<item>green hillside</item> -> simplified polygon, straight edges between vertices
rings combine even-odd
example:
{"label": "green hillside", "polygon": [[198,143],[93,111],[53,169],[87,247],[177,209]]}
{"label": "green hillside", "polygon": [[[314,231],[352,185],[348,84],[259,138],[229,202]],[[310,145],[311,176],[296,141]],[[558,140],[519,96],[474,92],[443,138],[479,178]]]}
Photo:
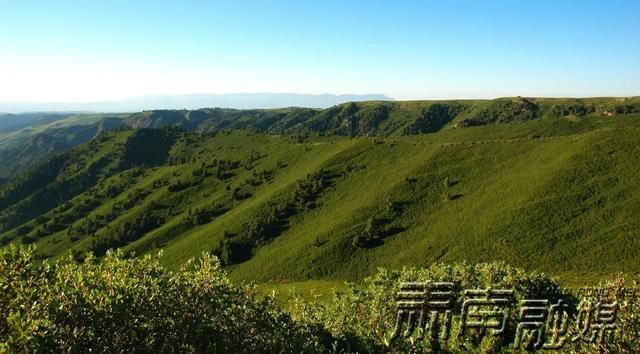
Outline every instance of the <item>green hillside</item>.
{"label": "green hillside", "polygon": [[640,97],[620,98],[587,98],[583,99],[541,98],[528,98],[517,97],[488,100],[410,101],[375,101],[346,103],[322,110],[299,108],[240,110],[215,108],[191,111],[163,110],[149,111],[133,114],[125,119],[126,124],[134,128],[157,128],[169,125],[178,126],[190,131],[209,132],[225,129],[247,129],[272,133],[313,133],[325,135],[364,136],[380,136],[411,135],[436,132],[444,128],[452,127],[456,128],[564,117],[572,117],[576,118],[594,115],[614,116],[640,112]]}
{"label": "green hillside", "polygon": [[23,114],[0,114],[0,178],[8,178],[66,149],[86,142],[103,131],[115,128],[124,125],[123,116],[118,115],[96,114],[32,113]]}
{"label": "green hillside", "polygon": [[180,127],[190,132],[209,133],[232,129],[240,129],[273,134],[301,134],[386,137],[432,133],[446,129],[566,117],[577,119],[588,116],[617,116],[640,112],[640,97],[565,99],[533,98],[514,97],[489,100],[409,101],[377,101],[344,103],[324,110],[304,108],[263,109],[243,110],[216,108],[206,108],[195,110],[158,110],[129,114],[94,114],[30,113],[15,115],[0,115],[0,179],[11,177],[56,153],[88,141],[104,130],[125,126],[140,128]]}
{"label": "green hillside", "polygon": [[[575,101],[552,100],[538,101],[534,110],[520,98],[499,101],[421,102],[373,102],[339,106],[332,109],[358,116],[357,131],[343,131],[336,112],[289,109],[310,114],[298,116],[298,128],[278,134],[273,128],[256,129],[257,123],[249,118],[232,118],[236,123],[246,119],[255,125],[243,128],[234,124],[198,133],[180,128],[121,130],[105,132],[85,143],[63,152],[0,185],[0,244],[37,244],[39,257],[56,257],[72,252],[79,259],[89,250],[101,256],[111,247],[142,254],[164,249],[163,262],[172,269],[205,251],[220,257],[234,279],[267,282],[356,279],[375,273],[377,267],[423,266],[436,262],[501,260],[520,267],[545,271],[570,281],[585,282],[617,271],[640,273],[640,147],[640,114],[635,113],[637,102],[610,114],[603,112],[620,101],[592,99],[587,101],[595,110],[574,108]],[[361,121],[367,117],[369,124],[387,115],[371,132]],[[198,111],[174,111],[181,116],[199,115]],[[149,117],[163,112],[143,112]]]}

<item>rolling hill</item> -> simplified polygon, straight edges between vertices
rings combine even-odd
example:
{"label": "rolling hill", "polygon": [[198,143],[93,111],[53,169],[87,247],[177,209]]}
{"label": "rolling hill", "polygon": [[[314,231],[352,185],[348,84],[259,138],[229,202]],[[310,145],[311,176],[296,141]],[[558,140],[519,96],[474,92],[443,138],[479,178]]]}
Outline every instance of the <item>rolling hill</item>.
{"label": "rolling hill", "polygon": [[640,119],[638,99],[533,99],[511,98],[489,101],[353,102],[323,110],[300,109],[248,110],[147,111],[122,117],[128,127],[106,131],[17,174],[0,186],[0,243],[37,244],[40,257],[57,257],[72,251],[78,259],[88,250],[101,255],[114,246],[138,254],[164,249],[163,262],[173,268],[205,251],[220,256],[235,280],[284,281],[359,279],[375,272],[377,267],[423,266],[436,262],[503,260],[520,267],[545,271],[576,282],[615,272],[640,273],[640,150]]}
{"label": "rolling hill", "polygon": [[0,115],[0,178],[8,178],[29,167],[33,166],[47,158],[66,149],[86,142],[103,131],[113,129],[123,125],[122,116],[107,114],[49,113],[28,113],[24,114],[14,114]]}
{"label": "rolling hill", "polygon": [[[437,132],[443,128],[476,126],[562,117],[607,116],[622,115],[640,111],[640,101],[638,97],[620,98],[554,99],[517,97],[491,100],[425,101],[383,101],[351,102],[324,109],[301,108],[257,109],[244,110],[224,108],[206,108],[195,110],[154,110],[131,114],[29,113],[14,115],[0,115],[0,178],[5,179],[64,149],[86,142],[101,131],[125,125],[135,128],[157,128],[169,126],[178,126],[188,131],[209,133],[229,129],[243,129],[274,134],[302,134],[356,136],[387,136],[411,135]],[[260,97],[264,100],[271,96]]]}

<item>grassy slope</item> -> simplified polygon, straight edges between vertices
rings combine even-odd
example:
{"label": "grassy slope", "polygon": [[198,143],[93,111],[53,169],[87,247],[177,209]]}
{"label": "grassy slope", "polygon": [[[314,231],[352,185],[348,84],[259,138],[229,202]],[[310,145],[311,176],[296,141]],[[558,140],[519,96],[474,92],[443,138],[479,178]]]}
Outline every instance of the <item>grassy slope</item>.
{"label": "grassy slope", "polygon": [[284,191],[293,188],[297,180],[302,178],[318,169],[327,159],[339,152],[350,147],[351,143],[343,140],[339,143],[317,142],[310,151],[305,151],[303,146],[292,146],[287,143],[280,141],[262,147],[262,153],[266,153],[270,157],[261,162],[260,166],[274,166],[278,160],[287,161],[288,167],[283,171],[278,171],[278,176],[273,182],[261,187],[252,198],[236,206],[229,212],[223,215],[207,226],[196,229],[192,232],[184,235],[167,247],[165,251],[166,262],[174,266],[182,263],[187,259],[204,250],[212,250],[221,239],[223,231],[232,229],[234,225],[241,224],[251,219],[256,208],[264,205]]}
{"label": "grassy slope", "polygon": [[[240,279],[290,277],[332,277],[352,279],[371,273],[379,266],[425,265],[435,261],[451,261],[465,259],[469,261],[502,260],[530,269],[540,269],[567,277],[596,276],[616,271],[638,272],[638,239],[640,204],[638,139],[640,131],[634,121],[633,126],[619,129],[608,128],[575,135],[523,140],[481,140],[482,130],[466,131],[468,142],[430,144],[431,137],[414,138],[412,142],[399,142],[394,148],[386,144],[368,148],[357,160],[368,167],[339,185],[323,199],[323,207],[298,222],[285,234],[260,250],[252,260],[236,267],[231,274]],[[384,245],[369,250],[350,246],[349,230],[379,211],[388,196],[411,200],[411,207],[395,222],[408,230],[384,240]],[[449,189],[462,197],[452,201],[444,200],[442,182],[446,176],[459,182]],[[312,246],[315,237],[326,239],[327,243],[319,247]],[[418,178],[413,186],[406,186],[405,177]]]}
{"label": "grassy slope", "polygon": [[0,130],[0,177],[6,177],[11,176],[24,169],[30,167],[63,150],[86,142],[103,130],[112,128],[122,124],[120,120],[124,115],[102,114],[71,114],[67,115],[57,114],[36,114],[32,116],[45,117],[34,121],[28,121],[12,129]]}
{"label": "grassy slope", "polygon": [[[5,148],[11,145],[24,141],[36,135],[66,128],[81,126],[93,125],[106,118],[115,117],[115,118],[124,116],[125,115],[103,114],[75,114],[73,115],[64,116],[52,122],[47,122],[44,124],[35,124],[27,126],[17,130],[0,133],[0,148]],[[67,139],[71,139],[74,137],[70,137]]]}
{"label": "grassy slope", "polygon": [[7,178],[58,152],[89,140],[101,130],[123,125],[128,125],[135,128],[153,128],[178,125],[189,131],[208,132],[230,129],[246,129],[277,134],[317,133],[324,135],[363,136],[395,136],[436,132],[444,128],[482,125],[538,119],[550,119],[573,115],[575,119],[592,114],[598,115],[640,113],[640,97],[620,98],[533,98],[509,97],[492,100],[403,101],[373,101],[341,104],[324,110],[302,108],[262,109],[242,110],[205,108],[191,111],[183,110],[158,110],[129,114],[58,114],[38,113],[19,115],[0,116],[0,178]]}
{"label": "grassy slope", "polygon": [[[313,138],[305,143],[295,143],[288,137],[236,132],[176,143],[171,153],[175,157],[189,157],[189,162],[144,169],[143,175],[133,179],[124,192],[94,208],[87,217],[105,214],[119,200],[126,199],[126,190],[148,189],[151,193],[97,232],[107,235],[119,225],[131,220],[155,203],[175,205],[165,224],[143,235],[124,247],[138,253],[164,248],[164,262],[173,267],[200,253],[215,250],[226,231],[238,232],[271,202],[293,191],[297,181],[323,167],[340,171],[349,166],[350,171],[321,193],[316,208],[297,214],[288,220],[289,226],[280,236],[258,247],[249,261],[230,266],[231,276],[236,280],[283,281],[358,279],[374,272],[377,266],[425,265],[437,261],[467,260],[471,262],[501,260],[529,269],[541,269],[573,281],[587,281],[615,271],[639,272],[640,188],[639,115],[612,117],[546,119],[514,124],[443,130],[436,134],[391,137],[386,139],[333,137]],[[210,178],[179,193],[170,193],[166,187],[153,187],[154,181],[189,177],[203,162],[215,158],[244,161],[252,150],[261,152],[253,170],[268,169],[274,171],[271,180],[250,189],[252,197],[229,202],[226,186],[242,186],[253,171],[240,167],[234,170],[235,177],[222,181]],[[172,236],[171,230],[186,217],[189,208],[202,207],[215,202],[226,202],[230,210],[211,221]],[[40,251],[49,256],[60,255],[70,248],[87,250],[93,237],[85,236],[76,241],[69,240],[64,229],[38,240]],[[370,216],[388,219],[385,227],[388,235],[372,248],[352,246],[352,238],[363,231]],[[390,212],[387,206],[389,200],[403,204],[400,211]],[[122,176],[116,175],[98,185],[98,191]],[[20,240],[13,228],[5,232],[15,243]],[[84,192],[75,201],[92,197]],[[444,186],[445,177],[450,180],[449,187]]]}

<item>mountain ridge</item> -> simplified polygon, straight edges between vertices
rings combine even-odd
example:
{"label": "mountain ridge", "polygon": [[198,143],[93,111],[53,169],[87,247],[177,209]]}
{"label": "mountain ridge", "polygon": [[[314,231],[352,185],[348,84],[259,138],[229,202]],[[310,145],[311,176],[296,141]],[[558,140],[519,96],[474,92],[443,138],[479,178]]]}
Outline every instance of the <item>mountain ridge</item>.
{"label": "mountain ridge", "polygon": [[[200,131],[179,126],[150,129],[125,126],[101,134],[11,178],[0,186],[0,243],[37,243],[40,257],[59,257],[71,251],[79,260],[87,250],[100,255],[114,246],[139,255],[164,249],[163,263],[175,268],[204,251],[221,257],[233,279],[267,282],[285,280],[330,279],[358,279],[374,273],[377,266],[425,265],[433,262],[506,260],[525,269],[537,269],[572,279],[618,272],[640,272],[636,261],[640,214],[639,151],[640,113],[623,111],[609,117],[607,103],[595,112],[570,103],[527,110],[528,103],[515,100],[516,105],[488,104],[446,120],[441,117],[457,110],[456,102],[431,110],[435,103],[394,103],[402,109],[420,107],[404,125],[391,125],[393,134],[366,136],[366,129],[353,136],[323,130],[277,134],[273,130],[239,126]],[[341,129],[331,123],[345,121],[361,112],[377,112],[380,102],[341,105],[323,121],[322,129]],[[193,119],[192,112],[179,111],[179,117]],[[454,125],[467,119],[485,124]],[[569,113],[558,117],[544,116],[552,112]],[[589,249],[607,257],[592,258]],[[371,126],[382,127],[374,118]]]}
{"label": "mountain ridge", "polygon": [[[446,129],[543,119],[555,119],[565,117],[577,119],[588,116],[618,116],[640,111],[640,98],[595,98],[575,99],[510,97],[491,100],[375,101],[349,102],[322,109],[296,107],[272,109],[250,109],[210,108],[194,110],[151,110],[128,114],[55,114],[49,113],[0,116],[0,177],[7,177],[60,150],[87,141],[93,134],[78,135],[79,130],[98,132],[107,127],[129,126],[136,128],[158,128],[166,126],[179,126],[187,130],[206,133],[228,129],[247,129],[277,134],[333,134],[345,136],[395,136],[432,133]],[[55,138],[55,142],[40,149],[34,149],[31,142],[38,135],[48,135]],[[35,150],[33,156],[22,156],[20,151]]]}

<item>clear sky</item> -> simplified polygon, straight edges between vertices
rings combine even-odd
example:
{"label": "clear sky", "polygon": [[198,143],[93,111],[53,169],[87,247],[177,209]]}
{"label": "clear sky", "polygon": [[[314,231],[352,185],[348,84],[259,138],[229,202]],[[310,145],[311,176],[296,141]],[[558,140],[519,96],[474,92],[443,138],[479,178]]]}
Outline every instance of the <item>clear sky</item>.
{"label": "clear sky", "polygon": [[439,98],[488,98],[502,96],[613,96],[640,95],[640,1],[603,0],[457,1],[335,1],[331,0],[295,1],[142,1],[57,1],[0,0],[0,101],[96,101],[157,94],[274,92],[301,93],[382,93],[398,99]]}

